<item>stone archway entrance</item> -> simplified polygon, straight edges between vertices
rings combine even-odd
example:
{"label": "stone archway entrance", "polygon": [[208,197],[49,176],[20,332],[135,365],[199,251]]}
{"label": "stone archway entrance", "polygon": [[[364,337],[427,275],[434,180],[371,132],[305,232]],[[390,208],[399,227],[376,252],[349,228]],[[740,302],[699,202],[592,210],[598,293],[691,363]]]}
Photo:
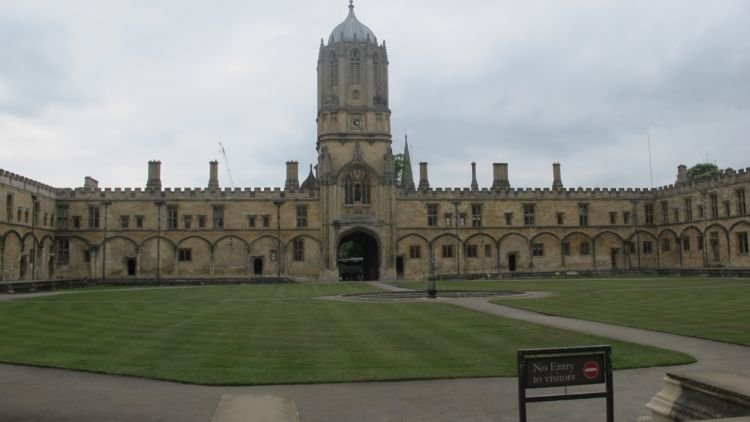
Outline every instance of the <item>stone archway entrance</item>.
{"label": "stone archway entrance", "polygon": [[378,280],[379,274],[378,270],[379,266],[378,241],[373,236],[363,231],[355,231],[341,238],[337,248],[337,254],[338,258],[337,262],[340,280],[354,280],[371,281]]}

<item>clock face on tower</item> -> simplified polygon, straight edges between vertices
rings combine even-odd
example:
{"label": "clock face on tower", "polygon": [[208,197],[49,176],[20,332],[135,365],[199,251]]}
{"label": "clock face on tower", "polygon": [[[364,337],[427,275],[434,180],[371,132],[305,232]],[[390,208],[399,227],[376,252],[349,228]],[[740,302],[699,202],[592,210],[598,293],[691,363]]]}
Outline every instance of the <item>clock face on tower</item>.
{"label": "clock face on tower", "polygon": [[353,115],[349,115],[349,122],[350,130],[362,130],[364,126],[364,119],[363,115],[359,114],[351,114]]}

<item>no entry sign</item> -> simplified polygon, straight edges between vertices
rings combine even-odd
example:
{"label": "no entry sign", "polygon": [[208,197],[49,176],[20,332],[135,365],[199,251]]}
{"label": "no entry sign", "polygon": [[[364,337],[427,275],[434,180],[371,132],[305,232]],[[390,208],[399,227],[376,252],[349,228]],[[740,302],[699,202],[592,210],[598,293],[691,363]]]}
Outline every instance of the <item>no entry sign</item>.
{"label": "no entry sign", "polygon": [[[521,422],[526,422],[526,403],[533,402],[597,398],[607,398],[607,421],[613,421],[613,396],[611,358],[611,346],[593,346],[588,347],[563,348],[559,349],[527,349],[518,351],[519,412]],[[543,388],[597,384],[606,384],[606,390],[602,392],[575,393],[562,395],[526,396],[526,390]]]}

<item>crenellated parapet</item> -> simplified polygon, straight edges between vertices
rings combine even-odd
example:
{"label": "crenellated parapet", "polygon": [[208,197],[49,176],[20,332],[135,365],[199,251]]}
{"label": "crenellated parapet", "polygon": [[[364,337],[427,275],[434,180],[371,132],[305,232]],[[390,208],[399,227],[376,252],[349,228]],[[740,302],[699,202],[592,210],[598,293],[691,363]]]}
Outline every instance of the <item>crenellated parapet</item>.
{"label": "crenellated parapet", "polygon": [[56,189],[53,187],[37,181],[6,170],[0,169],[0,183],[22,190],[28,191],[55,199],[56,194]]}
{"label": "crenellated parapet", "polygon": [[658,188],[659,193],[665,197],[675,195],[697,192],[704,192],[710,190],[714,190],[732,185],[744,183],[750,183],[750,167],[736,170],[730,168],[721,170],[719,174],[712,176],[688,179],[684,181],[673,184],[663,186]]}
{"label": "crenellated parapet", "polygon": [[469,187],[441,188],[441,187],[423,189],[412,192],[400,192],[398,199],[427,200],[448,200],[457,199],[490,200],[526,200],[530,201],[543,200],[580,200],[605,199],[650,200],[656,198],[660,191],[656,188],[566,188],[555,189],[549,188],[507,188],[497,189],[483,188],[476,190]]}
{"label": "crenellated parapet", "polygon": [[199,188],[182,187],[157,189],[141,188],[116,188],[100,188],[96,189],[80,188],[62,188],[56,190],[58,200],[84,200],[99,201],[104,199],[111,200],[160,200],[204,200],[208,201],[215,200],[246,200],[251,199],[272,201],[280,198],[291,199],[307,199],[316,198],[317,190],[302,192],[298,190],[288,190],[277,187],[231,188],[218,189],[212,188]]}

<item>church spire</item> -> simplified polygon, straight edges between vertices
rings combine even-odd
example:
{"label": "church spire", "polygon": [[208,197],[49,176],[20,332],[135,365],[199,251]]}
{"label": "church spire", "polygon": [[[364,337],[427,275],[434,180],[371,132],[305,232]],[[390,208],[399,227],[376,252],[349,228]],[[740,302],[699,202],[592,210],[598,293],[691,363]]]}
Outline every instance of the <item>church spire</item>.
{"label": "church spire", "polygon": [[403,165],[401,181],[401,186],[404,190],[411,191],[415,191],[415,185],[412,172],[412,168],[410,159],[410,155],[408,145],[408,136],[409,135],[405,134],[405,145],[404,150]]}

